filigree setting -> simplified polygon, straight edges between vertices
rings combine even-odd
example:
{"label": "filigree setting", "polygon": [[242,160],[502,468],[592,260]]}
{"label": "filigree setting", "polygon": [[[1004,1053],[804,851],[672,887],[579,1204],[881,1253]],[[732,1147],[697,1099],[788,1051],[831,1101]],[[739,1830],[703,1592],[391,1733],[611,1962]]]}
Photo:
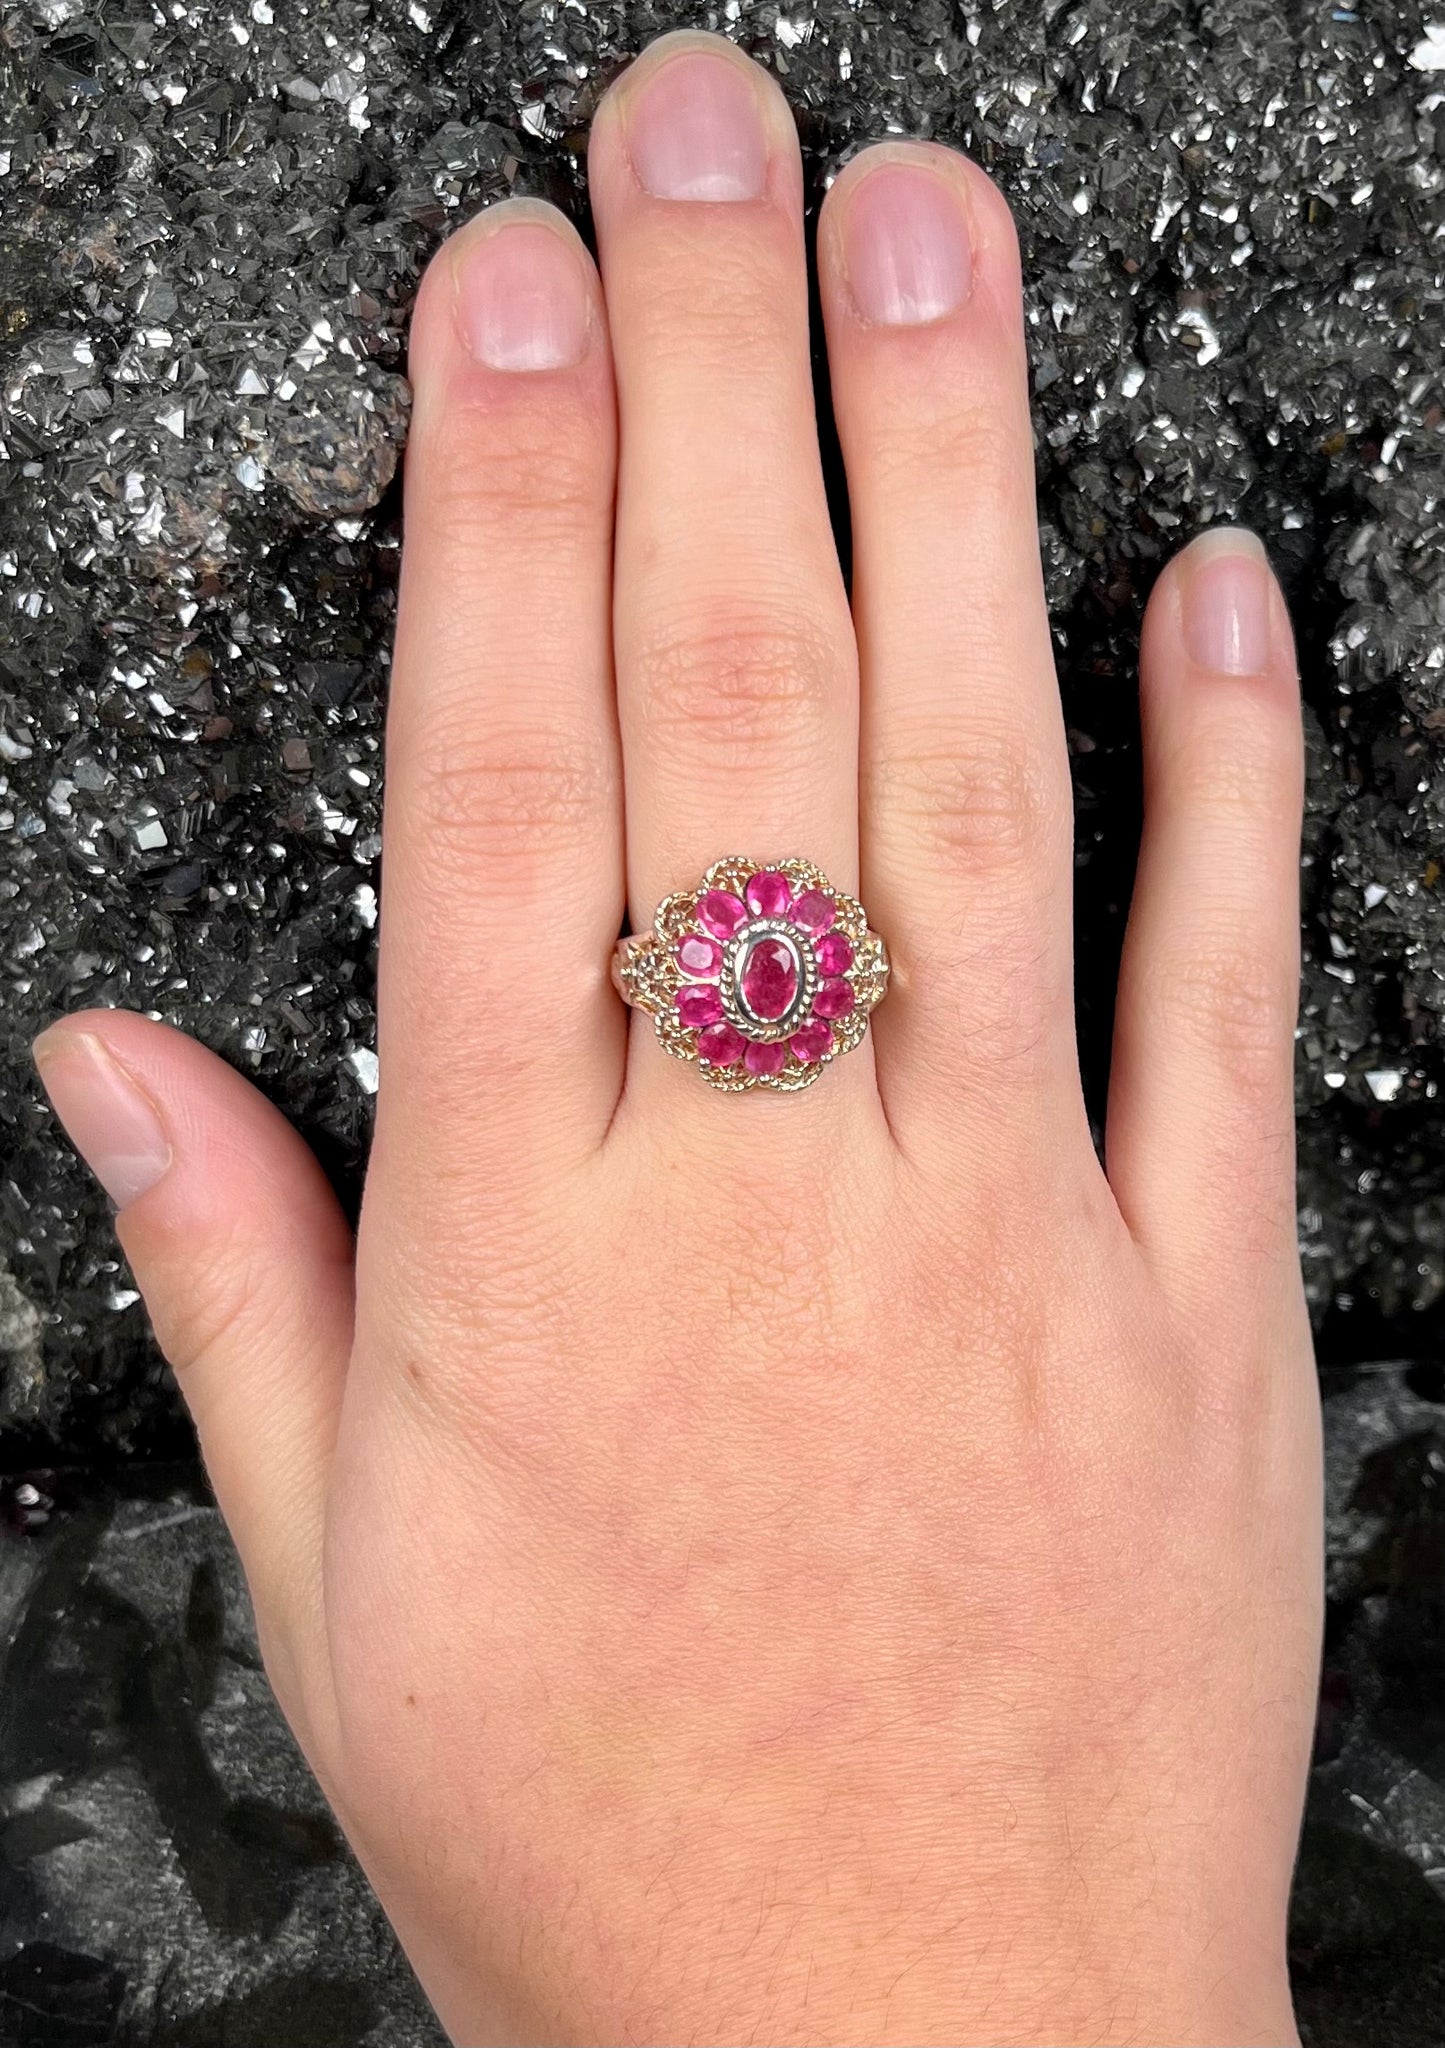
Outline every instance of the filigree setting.
{"label": "filigree setting", "polygon": [[869,928],[861,903],[833,886],[819,868],[798,858],[766,863],[731,855],[712,864],[696,888],[669,896],[659,905],[650,931],[621,940],[614,959],[614,980],[625,1001],[652,1014],[659,1043],[674,1056],[696,1065],[711,1085],[729,1093],[760,1086],[791,1093],[811,1085],[830,1062],[856,1047],[866,1032],[869,1016],[886,991],[889,969],[884,941]]}

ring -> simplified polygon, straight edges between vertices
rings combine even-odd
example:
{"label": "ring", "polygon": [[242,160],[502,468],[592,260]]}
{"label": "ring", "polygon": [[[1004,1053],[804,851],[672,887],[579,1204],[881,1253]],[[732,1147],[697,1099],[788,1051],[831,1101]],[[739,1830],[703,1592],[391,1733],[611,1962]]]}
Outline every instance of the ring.
{"label": "ring", "polygon": [[733,1093],[756,1086],[791,1092],[810,1085],[829,1062],[854,1048],[866,1033],[869,1016],[886,991],[890,968],[885,947],[856,899],[834,888],[822,870],[798,858],[768,863],[732,856],[713,863],[695,889],[670,895],[658,906],[651,930],[619,939],[613,958],[613,981],[626,1003],[652,1014],[659,1043],[673,1056],[695,1064],[711,1085]]}

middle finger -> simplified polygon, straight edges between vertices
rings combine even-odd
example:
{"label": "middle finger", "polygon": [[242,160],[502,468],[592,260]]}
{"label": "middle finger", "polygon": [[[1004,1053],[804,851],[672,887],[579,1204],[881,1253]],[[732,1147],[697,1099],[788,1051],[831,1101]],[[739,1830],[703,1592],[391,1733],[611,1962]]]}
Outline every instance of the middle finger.
{"label": "middle finger", "polygon": [[722,854],[813,859],[845,890],[857,885],[857,683],[853,634],[823,487],[810,364],[800,156],[790,112],[768,76],[723,40],[686,31],[655,43],[604,101],[591,136],[590,175],[615,358],[621,435],[613,621],[624,763],[629,893],[634,925],[648,921],[660,896],[691,884]]}

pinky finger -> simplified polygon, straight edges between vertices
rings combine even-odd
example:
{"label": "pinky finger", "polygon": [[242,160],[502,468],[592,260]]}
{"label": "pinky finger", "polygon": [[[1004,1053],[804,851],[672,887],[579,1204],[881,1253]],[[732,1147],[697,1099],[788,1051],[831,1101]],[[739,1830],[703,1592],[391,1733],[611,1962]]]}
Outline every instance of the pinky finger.
{"label": "pinky finger", "polygon": [[1107,1131],[1107,1169],[1117,1200],[1137,1240],[1183,1308],[1197,1311],[1296,1271],[1292,1059],[1299,972],[1298,862],[1303,786],[1303,748],[1293,642],[1287,611],[1259,540],[1247,531],[1225,528],[1200,537],[1167,567],[1150,599],[1140,648],[1146,818],[1119,986]]}

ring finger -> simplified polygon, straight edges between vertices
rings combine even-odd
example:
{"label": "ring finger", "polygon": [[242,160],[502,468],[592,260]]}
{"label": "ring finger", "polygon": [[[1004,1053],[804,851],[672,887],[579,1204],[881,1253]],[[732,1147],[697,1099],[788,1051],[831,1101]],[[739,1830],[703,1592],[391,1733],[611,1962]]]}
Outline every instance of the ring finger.
{"label": "ring finger", "polygon": [[823,208],[819,260],[833,393],[853,512],[855,616],[863,671],[862,814],[865,891],[892,946],[901,984],[878,1020],[882,1092],[895,1128],[952,1145],[962,1131],[991,1153],[1001,1114],[1021,1115],[1049,1136],[1051,1153],[1066,1127],[1083,1154],[1089,1147],[1074,1048],[1071,948],[1071,813],[1068,762],[1039,562],[1018,252],[1005,201],[982,173],[949,150],[897,143],[866,151],[843,171]]}
{"label": "ring finger", "polygon": [[648,921],[660,896],[689,884],[723,853],[814,859],[845,889],[857,886],[857,694],[854,640],[822,482],[810,365],[800,155],[783,96],[762,71],[721,39],[685,32],[655,43],[603,103],[593,128],[589,165],[615,360],[621,432],[614,598],[614,633],[624,765],[629,894],[634,924]]}

